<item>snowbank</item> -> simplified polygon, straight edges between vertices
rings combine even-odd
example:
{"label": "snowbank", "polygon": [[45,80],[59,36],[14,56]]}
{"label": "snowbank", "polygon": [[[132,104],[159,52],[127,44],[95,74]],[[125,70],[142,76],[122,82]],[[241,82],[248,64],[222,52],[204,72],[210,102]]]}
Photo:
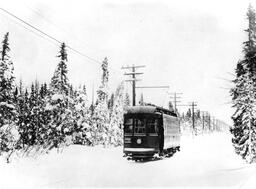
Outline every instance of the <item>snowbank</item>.
{"label": "snowbank", "polygon": [[256,187],[256,174],[255,174],[251,176],[245,183],[241,184],[242,185],[238,188],[243,189],[255,189]]}
{"label": "snowbank", "polygon": [[[141,162],[128,161],[123,155],[121,147],[115,148],[90,147],[84,146],[74,145],[64,149],[62,153],[57,153],[56,149],[45,155],[41,156],[37,159],[29,158],[18,159],[10,164],[6,164],[1,161],[0,165],[1,169],[0,174],[1,184],[2,188],[61,188],[94,187],[208,187],[228,187],[237,188],[246,185],[250,176],[255,174],[256,170],[256,166],[246,164],[233,152],[233,148],[230,141],[230,135],[226,134],[213,134],[211,135],[199,136],[195,138],[186,136],[182,138],[181,152],[176,153],[173,157],[157,161]],[[250,185],[256,186],[254,182]]]}

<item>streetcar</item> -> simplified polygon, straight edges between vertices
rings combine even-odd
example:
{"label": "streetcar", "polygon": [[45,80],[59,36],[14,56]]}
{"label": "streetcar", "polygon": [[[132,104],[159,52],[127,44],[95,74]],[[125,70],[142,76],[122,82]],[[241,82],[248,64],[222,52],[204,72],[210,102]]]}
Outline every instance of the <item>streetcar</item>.
{"label": "streetcar", "polygon": [[141,160],[149,158],[156,157],[170,156],[176,152],[180,150],[180,139],[181,135],[180,124],[177,114],[172,111],[156,106],[148,105],[146,106],[136,106],[128,107],[124,115],[124,139],[123,152],[125,156],[129,159],[136,160]]}

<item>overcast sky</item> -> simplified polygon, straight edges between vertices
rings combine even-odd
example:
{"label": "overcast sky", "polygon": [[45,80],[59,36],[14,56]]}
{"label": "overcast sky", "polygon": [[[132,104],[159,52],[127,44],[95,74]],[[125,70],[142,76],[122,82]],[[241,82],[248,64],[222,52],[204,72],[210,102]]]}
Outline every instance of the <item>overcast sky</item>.
{"label": "overcast sky", "polygon": [[[199,109],[210,112],[215,117],[231,123],[230,116],[232,115],[231,100],[228,90],[232,85],[228,80],[234,79],[230,73],[234,73],[236,63],[242,56],[242,43],[247,39],[243,30],[247,28],[246,12],[250,2],[246,0],[234,1],[217,0],[211,1],[202,0],[150,1],[135,0],[131,1],[104,0],[92,1],[81,0],[71,1],[34,0],[28,1],[0,1],[1,7],[50,35],[92,58],[101,61],[108,56],[110,69],[110,87],[112,91],[123,78],[121,67],[127,65],[147,65],[139,70],[145,73],[139,77],[143,80],[137,83],[141,86],[164,85],[170,85],[169,92],[182,92],[181,105],[196,100]],[[49,82],[51,77],[58,62],[56,56],[59,49],[59,45],[1,11],[0,16],[0,30],[1,38],[8,30],[10,34],[11,55],[14,63],[17,80],[21,78],[27,85],[36,78],[42,82]],[[91,96],[93,82],[96,90],[100,80],[100,64],[83,57],[68,49],[68,65],[70,82],[76,85],[83,84],[87,85],[89,96]],[[137,98],[143,92],[145,101],[154,103],[165,107],[168,102],[167,90],[161,89],[137,89]],[[131,91],[130,84],[126,84],[127,90]]]}

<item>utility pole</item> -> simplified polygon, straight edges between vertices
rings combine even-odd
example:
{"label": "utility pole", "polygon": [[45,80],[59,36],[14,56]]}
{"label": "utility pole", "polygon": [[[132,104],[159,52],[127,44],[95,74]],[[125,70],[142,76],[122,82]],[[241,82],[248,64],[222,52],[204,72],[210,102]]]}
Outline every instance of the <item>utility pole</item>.
{"label": "utility pole", "polygon": [[93,81],[92,88],[92,101],[91,110],[93,116],[94,110],[94,83]]}
{"label": "utility pole", "polygon": [[130,66],[123,67],[120,69],[127,69],[132,71],[128,73],[123,74],[125,75],[129,75],[132,76],[132,79],[128,80],[125,81],[128,82],[132,82],[132,106],[135,106],[136,104],[136,81],[140,81],[137,79],[136,80],[136,76],[139,75],[144,74],[141,72],[136,72],[136,69],[145,67],[145,65],[143,65],[137,66],[134,65]]}
{"label": "utility pole", "polygon": [[209,127],[209,131],[211,131],[211,117],[209,113],[208,115]]}
{"label": "utility pole", "polygon": [[196,102],[192,102],[191,106],[192,108],[192,127],[194,132],[195,126],[195,115],[194,114],[195,106],[198,106],[194,103]]}
{"label": "utility pole", "polygon": [[213,122],[212,126],[213,125],[212,127],[214,128],[212,128],[214,132],[215,131],[215,117],[211,118],[213,119],[212,123]]}
{"label": "utility pole", "polygon": [[203,110],[202,112],[202,117],[203,121],[202,119],[203,123],[203,128],[202,129],[204,133],[205,124],[204,126],[205,122],[204,124],[205,120],[205,116]]}
{"label": "utility pole", "polygon": [[181,98],[182,97],[177,95],[181,95],[184,93],[179,93],[173,92],[175,93],[169,93],[167,94],[172,95],[174,96],[169,96],[169,98],[173,98],[174,106],[175,113],[177,113],[177,103],[182,102],[180,101],[176,100]]}
{"label": "utility pole", "polygon": [[185,105],[176,105],[179,106],[187,106],[191,107],[192,111],[192,129],[194,134],[195,128],[195,107],[197,106],[196,102],[193,101],[191,104]]}

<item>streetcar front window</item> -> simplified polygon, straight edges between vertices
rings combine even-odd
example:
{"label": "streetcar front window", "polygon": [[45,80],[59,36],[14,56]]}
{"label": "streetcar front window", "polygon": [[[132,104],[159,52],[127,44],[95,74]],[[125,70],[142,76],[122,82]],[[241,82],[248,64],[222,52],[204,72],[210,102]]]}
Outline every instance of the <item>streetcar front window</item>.
{"label": "streetcar front window", "polygon": [[153,119],[155,118],[151,119],[148,119],[147,122],[147,132],[150,133],[154,133],[154,134],[158,132],[157,128],[158,124],[158,123],[157,119]]}
{"label": "streetcar front window", "polygon": [[125,119],[124,126],[125,133],[133,133],[133,119],[131,118],[127,119]]}
{"label": "streetcar front window", "polygon": [[146,133],[146,119],[135,119],[135,122],[134,133]]}

